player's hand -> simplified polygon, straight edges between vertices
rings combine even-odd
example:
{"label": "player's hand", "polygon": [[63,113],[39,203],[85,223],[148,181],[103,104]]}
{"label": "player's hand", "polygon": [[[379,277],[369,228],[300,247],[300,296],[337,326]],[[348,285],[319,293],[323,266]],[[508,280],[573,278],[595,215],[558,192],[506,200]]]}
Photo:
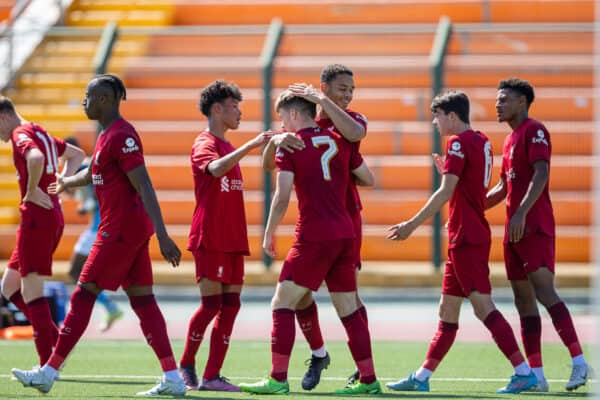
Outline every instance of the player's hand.
{"label": "player's hand", "polygon": [[262,132],[248,142],[248,145],[252,148],[256,148],[268,142],[274,134],[275,133],[270,130],[268,131]]}
{"label": "player's hand", "polygon": [[263,241],[263,249],[267,255],[271,257],[275,257],[276,256],[275,247],[275,241],[273,235],[265,234]]}
{"label": "player's hand", "polygon": [[324,95],[320,91],[316,89],[311,85],[304,83],[294,83],[287,88],[295,95],[303,98],[307,100],[316,104],[320,104],[321,100]]}
{"label": "player's hand", "polygon": [[47,189],[49,194],[57,195],[61,193],[66,189],[63,176],[57,173],[55,176],[56,176],[56,181],[50,184]]}
{"label": "player's hand", "polygon": [[509,241],[514,243],[519,241],[522,239],[525,229],[525,221],[526,219],[522,212],[517,211],[510,219],[508,229]]}
{"label": "player's hand", "polygon": [[163,238],[158,238],[160,250],[162,255],[165,259],[167,261],[174,267],[178,266],[180,262],[182,254],[180,250],[172,239],[168,236],[161,237]]}
{"label": "player's hand", "polygon": [[275,146],[283,149],[291,153],[295,151],[300,151],[304,149],[305,145],[304,141],[295,135],[294,133],[285,132],[283,133],[277,134],[272,137],[271,140]]}
{"label": "player's hand", "polygon": [[432,156],[434,163],[434,165],[439,174],[443,174],[444,162],[444,158],[438,154],[437,153],[433,153]]}
{"label": "player's hand", "polygon": [[44,192],[37,186],[33,193],[29,192],[26,193],[22,200],[24,202],[29,202],[37,205],[45,209],[51,209],[55,207],[49,195]]}
{"label": "player's hand", "polygon": [[394,240],[405,240],[411,235],[415,228],[410,221],[406,221],[388,228],[388,232],[387,239]]}

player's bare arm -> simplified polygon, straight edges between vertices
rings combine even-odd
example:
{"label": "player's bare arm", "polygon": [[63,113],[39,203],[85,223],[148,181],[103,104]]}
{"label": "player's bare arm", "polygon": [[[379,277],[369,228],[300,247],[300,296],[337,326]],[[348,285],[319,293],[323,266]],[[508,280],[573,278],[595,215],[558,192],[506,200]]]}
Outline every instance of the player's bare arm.
{"label": "player's bare arm", "polygon": [[276,229],[286,212],[289,204],[291,193],[293,188],[294,174],[288,171],[280,171],[277,176],[276,188],[271,205],[263,242],[263,248],[265,252],[271,256],[275,256],[274,241],[274,236]]}
{"label": "player's bare arm", "polygon": [[85,154],[83,150],[77,147],[67,143],[62,158],[64,161],[64,165],[63,169],[61,173],[62,176],[72,176],[78,169],[81,165],[85,158]]}
{"label": "player's bare arm", "polygon": [[266,132],[262,132],[252,139],[244,144],[234,151],[220,158],[209,163],[207,169],[209,173],[215,177],[221,177],[231,170],[240,160],[252,150],[261,146],[269,140],[273,134],[270,130]]}
{"label": "player's bare arm", "polygon": [[289,90],[293,93],[320,106],[330,119],[331,119],[337,130],[344,138],[350,142],[357,142],[363,139],[366,135],[366,129],[350,115],[319,90],[315,89],[312,85],[308,85],[304,83],[296,83],[289,86]]}
{"label": "player's bare arm", "polygon": [[87,169],[83,169],[74,175],[70,176],[64,176],[56,173],[56,181],[48,186],[48,193],[53,194],[59,194],[66,190],[70,188],[88,185],[92,183],[92,169],[91,164]]}
{"label": "player's bare arm", "polygon": [[458,183],[459,177],[452,174],[444,174],[442,178],[441,186],[429,199],[423,208],[413,217],[409,220],[405,221],[393,226],[388,229],[389,233],[387,238],[391,240],[405,240],[410,236],[415,229],[441,209],[451,198]]}
{"label": "player's bare arm", "polygon": [[486,210],[495,206],[506,198],[507,194],[507,190],[506,183],[503,179],[499,179],[501,180],[491,189],[487,193],[484,206]]}
{"label": "player's bare arm", "polygon": [[303,140],[298,137],[293,133],[287,132],[273,135],[263,150],[262,159],[263,170],[270,171],[274,170],[276,166],[275,159],[275,154],[278,147],[292,153],[295,151],[300,151],[305,148],[305,144]]}
{"label": "player's bare arm", "polygon": [[542,193],[548,181],[549,175],[549,166],[547,161],[543,160],[540,160],[534,163],[534,172],[526,193],[521,203],[510,220],[508,228],[509,240],[511,242],[518,242],[522,237],[524,233],[526,217],[528,212],[535,203]]}
{"label": "player's bare arm", "polygon": [[358,168],[357,168],[352,171],[356,185],[361,186],[369,187],[374,185],[374,177],[372,173],[364,161]]}
{"label": "player's bare arm", "polygon": [[175,267],[178,266],[181,259],[181,252],[173,240],[169,236],[166,229],[156,195],[145,165],[141,165],[127,172],[127,175],[129,180],[142,199],[145,209],[153,224],[160,247],[161,253],[165,259]]}
{"label": "player's bare arm", "polygon": [[41,189],[39,187],[39,183],[44,172],[44,168],[45,158],[42,152],[36,148],[32,148],[27,152],[25,156],[27,164],[28,179],[27,184],[27,189],[22,201],[32,203],[46,209],[53,209],[53,203],[49,196]]}

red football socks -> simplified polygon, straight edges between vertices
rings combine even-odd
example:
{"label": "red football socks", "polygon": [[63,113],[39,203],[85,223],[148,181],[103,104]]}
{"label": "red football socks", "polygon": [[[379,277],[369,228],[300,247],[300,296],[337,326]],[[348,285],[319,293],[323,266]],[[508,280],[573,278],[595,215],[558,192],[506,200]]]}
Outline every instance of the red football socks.
{"label": "red football socks", "polygon": [[515,367],[521,364],[525,361],[520,351],[513,332],[509,324],[503,316],[498,310],[491,311],[483,322],[492,335],[494,340],[504,355],[511,363],[513,367]]}
{"label": "red football socks", "polygon": [[221,308],[222,302],[222,294],[207,296],[202,296],[202,303],[192,317],[189,323],[184,350],[180,362],[180,366],[190,366],[195,365],[195,357],[204,335],[204,333],[208,325],[218,313]]}
{"label": "red football socks", "polygon": [[526,316],[521,318],[521,331],[522,341],[529,365],[532,368],[538,368],[542,367],[541,340],[541,319],[539,315],[534,316]]}
{"label": "red football socks", "polygon": [[430,343],[426,357],[426,359],[422,367],[433,372],[437,367],[454,343],[458,329],[458,324],[441,321],[439,321],[436,333]]}
{"label": "red football socks", "polygon": [[376,380],[375,372],[372,355],[370,335],[366,322],[361,315],[360,310],[356,310],[355,312],[341,319],[348,337],[348,344],[349,348],[360,374],[360,382],[370,384]]}
{"label": "red football socks", "polygon": [[290,356],[292,351],[295,339],[295,314],[293,310],[289,309],[277,309],[272,312],[273,320],[273,327],[271,335],[272,369],[270,376],[278,381],[282,382],[287,380],[287,376]]}
{"label": "red football socks", "polygon": [[571,358],[582,354],[582,350],[570,314],[566,306],[563,302],[558,302],[547,309],[551,317],[553,324],[563,343],[568,348]]}
{"label": "red football socks", "polygon": [[143,333],[148,343],[152,348],[158,358],[164,372],[177,369],[170,342],[167,333],[166,324],[163,315],[156,302],[154,295],[135,296],[130,296],[129,298],[132,308],[140,320],[140,325]]}
{"label": "red football socks", "polygon": [[318,311],[316,303],[313,301],[307,308],[300,310],[296,310],[295,314],[301,329],[312,351],[313,350],[320,349],[324,345],[318,317]]}
{"label": "red football socks", "polygon": [[206,380],[211,380],[217,378],[220,374],[221,369],[229,346],[230,338],[235,320],[241,306],[240,297],[240,293],[224,293],[222,296],[222,306],[216,318],[212,331],[209,355],[203,377]]}
{"label": "red football socks", "polygon": [[57,328],[52,319],[50,309],[47,301],[45,297],[40,297],[30,302],[26,306],[30,315],[30,321],[34,331],[34,340],[36,348],[40,361],[40,366],[45,365],[52,353],[52,348],[56,342],[56,337],[55,333]]}
{"label": "red football socks", "polygon": [[51,367],[58,370],[66,357],[67,357],[83,334],[89,323],[93,308],[96,298],[95,294],[77,285],[71,296],[70,310],[66,317],[53,353],[48,362]]}
{"label": "red football socks", "polygon": [[18,290],[9,297],[9,301],[15,305],[25,316],[31,323],[31,318],[26,304],[25,303],[20,290]]}

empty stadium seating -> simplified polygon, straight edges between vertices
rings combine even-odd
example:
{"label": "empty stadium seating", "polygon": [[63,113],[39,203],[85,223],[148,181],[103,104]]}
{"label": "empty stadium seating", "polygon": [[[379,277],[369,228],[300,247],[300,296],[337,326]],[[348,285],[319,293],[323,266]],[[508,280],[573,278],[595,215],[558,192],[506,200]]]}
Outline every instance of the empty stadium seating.
{"label": "empty stadium seating", "polygon": [[[369,118],[369,134],[360,146],[376,176],[376,188],[363,190],[365,230],[363,257],[368,260],[429,260],[431,252],[430,226],[421,227],[406,243],[392,243],[385,240],[385,228],[419,210],[431,188],[431,130],[429,106],[432,91],[428,60],[438,17],[448,15],[456,25],[447,53],[445,87],[466,90],[471,99],[473,127],[489,134],[497,156],[509,127],[495,122],[495,86],[500,79],[515,75],[532,81],[537,97],[530,115],[545,122],[552,135],[554,155],[550,180],[558,228],[557,255],[559,261],[588,262],[591,245],[593,146],[593,39],[591,31],[579,29],[550,31],[534,29],[542,22],[590,23],[593,19],[593,1],[515,1],[503,0],[422,1],[386,0],[375,6],[367,0],[344,1],[161,1],[75,0],[68,14],[68,26],[97,27],[114,18],[123,26],[157,26],[155,32],[124,31],[116,45],[108,70],[124,76],[129,96],[122,113],[136,125],[144,142],[147,162],[169,228],[178,243],[184,248],[194,204],[188,154],[195,135],[206,126],[197,107],[199,89],[218,77],[237,82],[243,90],[243,122],[238,132],[227,133],[234,146],[243,143],[262,129],[262,82],[259,59],[269,21],[277,15],[287,26],[274,67],[274,96],[289,83],[301,81],[318,85],[321,66],[338,61],[354,69],[357,88],[351,107]],[[91,151],[94,125],[85,120],[80,104],[85,85],[92,75],[91,63],[99,36],[63,36],[49,34],[19,74],[16,89],[9,92],[24,116],[40,122],[55,134],[77,136],[86,150]],[[5,258],[12,247],[18,198],[10,163],[10,151],[2,146],[0,156],[0,256]],[[262,174],[256,153],[242,161],[252,257],[259,260],[262,216]],[[64,202],[67,228],[56,258],[67,259],[78,234],[87,222],[76,214],[74,201],[67,198]],[[489,212],[494,234],[492,259],[500,260],[504,213],[501,206]],[[296,211],[291,206],[277,241],[278,253],[283,255],[291,242]],[[180,28],[186,25],[214,27],[213,33],[180,30],[166,35],[159,27],[169,25]],[[528,22],[510,29],[496,29],[506,22]],[[152,257],[161,258],[155,242]],[[224,26],[241,28],[222,33]]]}

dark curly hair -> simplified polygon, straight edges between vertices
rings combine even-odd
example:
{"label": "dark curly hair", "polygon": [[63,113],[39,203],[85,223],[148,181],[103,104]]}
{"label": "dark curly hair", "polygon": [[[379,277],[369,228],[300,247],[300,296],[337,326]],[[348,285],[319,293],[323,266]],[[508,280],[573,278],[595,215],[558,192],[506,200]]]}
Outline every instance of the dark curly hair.
{"label": "dark curly hair", "polygon": [[348,67],[342,64],[330,64],[325,66],[321,72],[320,79],[321,83],[326,83],[328,84],[335,79],[338,75],[342,74],[346,74],[353,77],[353,71]]}
{"label": "dark curly hair", "polygon": [[210,117],[210,110],[213,104],[222,102],[230,97],[238,101],[242,101],[242,95],[238,86],[234,83],[229,83],[223,80],[216,80],[205,87],[200,94],[199,107],[203,115]]}
{"label": "dark curly hair", "polygon": [[498,90],[504,89],[508,89],[514,91],[520,95],[526,96],[527,107],[529,107],[533,102],[535,98],[534,90],[532,85],[526,80],[521,79],[514,77],[502,80],[498,83]]}

